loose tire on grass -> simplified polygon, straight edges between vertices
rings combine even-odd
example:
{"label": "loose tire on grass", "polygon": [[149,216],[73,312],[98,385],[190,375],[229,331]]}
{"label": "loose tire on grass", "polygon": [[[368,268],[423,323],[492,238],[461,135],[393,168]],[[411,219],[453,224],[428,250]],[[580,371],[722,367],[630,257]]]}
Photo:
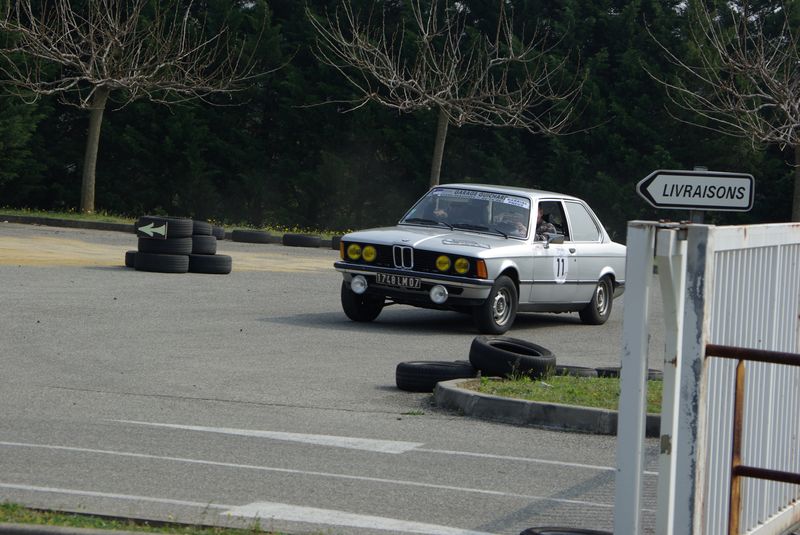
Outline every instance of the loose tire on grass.
{"label": "loose tire on grass", "polygon": [[282,243],[284,246],[303,247],[321,247],[321,237],[316,235],[302,234],[284,234],[282,238]]}
{"label": "loose tire on grass", "polygon": [[554,375],[559,376],[564,376],[585,377],[594,378],[598,377],[598,373],[596,369],[590,367],[563,365],[556,365],[554,371]]}
{"label": "loose tire on grass", "polygon": [[188,273],[189,259],[188,255],[179,255],[161,254],[137,252],[135,259],[134,268],[138,271],[169,273]]}
{"label": "loose tire on grass", "polygon": [[142,227],[152,224],[155,229],[167,223],[167,233],[166,237],[170,239],[190,237],[193,232],[193,222],[191,219],[147,215],[139,218],[134,226],[137,231]]}
{"label": "loose tire on grass", "polygon": [[532,342],[504,336],[478,336],[473,339],[469,354],[469,360],[473,367],[481,371],[483,375],[506,377],[513,374],[525,375],[535,378],[546,374],[556,366],[556,357],[550,350]]}
{"label": "loose tire on grass", "polygon": [[187,255],[192,252],[193,240],[191,236],[187,237],[181,238],[162,239],[138,238],[138,251],[144,253],[183,255]]}
{"label": "loose tire on grass", "polygon": [[231,236],[232,240],[236,242],[257,243],[266,244],[275,242],[275,240],[269,233],[261,231],[233,230]]}
{"label": "loose tire on grass", "polygon": [[192,273],[219,274],[229,274],[232,269],[232,257],[225,255],[201,255],[191,254],[189,257],[188,271]]}
{"label": "loose tire on grass", "polygon": [[192,234],[197,235],[212,236],[212,225],[208,222],[197,220],[193,220],[193,230]]}
{"label": "loose tire on grass", "polygon": [[225,238],[225,230],[223,227],[217,226],[213,226],[212,231],[212,235],[218,239],[216,240],[224,240]]}
{"label": "loose tire on grass", "polygon": [[217,239],[211,235],[192,235],[192,243],[191,254],[200,255],[214,255],[217,250]]}
{"label": "loose tire on grass", "polygon": [[432,392],[438,382],[455,379],[476,377],[476,371],[469,363],[441,361],[411,361],[399,363],[396,368],[396,384],[399,389],[414,392]]}
{"label": "loose tire on grass", "polygon": [[125,254],[125,266],[130,268],[134,267],[135,263],[135,257],[137,253],[137,251],[127,251]]}

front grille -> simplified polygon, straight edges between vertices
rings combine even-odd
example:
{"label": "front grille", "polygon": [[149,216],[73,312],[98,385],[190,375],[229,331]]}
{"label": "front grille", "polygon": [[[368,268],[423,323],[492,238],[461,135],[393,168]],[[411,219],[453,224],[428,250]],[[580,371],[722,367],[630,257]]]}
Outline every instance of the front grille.
{"label": "front grille", "polygon": [[[354,263],[383,267],[401,269],[411,269],[415,271],[442,274],[436,267],[436,258],[444,253],[411,248],[411,246],[401,245],[373,245],[377,251],[376,259],[372,262],[365,262],[362,258]],[[456,274],[452,268],[444,274],[476,278],[476,258],[466,257],[470,264],[470,269],[466,275]],[[458,256],[449,255],[453,263]],[[371,244],[365,243],[358,243],[363,247]],[[345,250],[352,241],[344,244]],[[355,262],[348,258],[344,259],[349,262]]]}

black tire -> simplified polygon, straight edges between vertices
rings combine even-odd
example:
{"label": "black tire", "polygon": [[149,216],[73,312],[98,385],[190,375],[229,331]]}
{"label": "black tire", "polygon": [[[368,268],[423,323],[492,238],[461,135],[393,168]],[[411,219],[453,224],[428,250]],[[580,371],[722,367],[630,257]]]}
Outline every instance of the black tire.
{"label": "black tire", "polygon": [[476,371],[469,363],[442,361],[411,361],[398,363],[396,370],[396,384],[399,389],[414,392],[432,392],[438,382],[455,379],[476,377]]}
{"label": "black tire", "polygon": [[473,339],[469,354],[469,360],[473,367],[481,371],[483,375],[506,377],[513,374],[523,374],[534,378],[545,375],[556,367],[556,358],[552,351],[541,346],[527,341],[509,337],[499,336],[478,336]]}
{"label": "black tire", "polygon": [[212,236],[212,225],[206,221],[194,220],[193,223],[193,230],[192,234],[197,235]]}
{"label": "black tire", "polygon": [[275,240],[269,233],[261,231],[233,230],[231,235],[231,239],[236,242],[257,243],[266,244],[275,242]]}
{"label": "black tire", "polygon": [[521,532],[520,535],[613,535],[612,532],[589,529],[552,527],[540,527],[536,528],[530,528]]}
{"label": "black tire", "polygon": [[331,240],[331,248],[334,250],[339,250],[340,248],[341,236],[333,236]]}
{"label": "black tire", "polygon": [[169,273],[188,273],[189,258],[188,255],[179,255],[161,254],[136,252],[134,268],[138,271]]}
{"label": "black tire", "polygon": [[300,234],[284,234],[282,238],[282,243],[284,246],[305,247],[321,247],[321,237],[316,235]]}
{"label": "black tire", "polygon": [[218,239],[216,240],[224,240],[225,238],[225,230],[223,227],[217,226],[213,226],[212,231],[212,235]]}
{"label": "black tire", "polygon": [[189,257],[188,271],[192,273],[219,274],[229,274],[232,270],[232,257],[225,255],[190,254]]}
{"label": "black tire", "polygon": [[[620,367],[599,367],[595,368],[598,377],[620,378]],[[648,369],[648,380],[663,380],[663,373],[661,370],[653,369]]]}
{"label": "black tire", "polygon": [[139,218],[135,224],[135,228],[138,236],[143,236],[138,229],[151,224],[155,227],[159,227],[167,223],[166,236],[167,239],[185,238],[191,236],[193,232],[193,221],[190,219],[147,215]]}
{"label": "black tire", "polygon": [[384,306],[385,300],[364,294],[360,295],[356,294],[350,290],[349,284],[343,281],[341,288],[341,302],[343,310],[347,317],[353,321],[360,322],[370,322],[377,318]]}
{"label": "black tire", "polygon": [[125,266],[130,268],[134,267],[135,263],[135,257],[137,253],[137,251],[127,251],[125,254]]}
{"label": "black tire", "polygon": [[593,295],[592,299],[588,305],[578,312],[583,324],[594,325],[602,325],[607,321],[611,313],[613,302],[613,285],[609,277],[603,277],[598,282]]}
{"label": "black tire", "polygon": [[561,376],[587,377],[594,378],[598,377],[598,373],[595,368],[579,366],[561,365],[556,365],[554,369],[554,375]]}
{"label": "black tire", "polygon": [[158,239],[138,238],[138,251],[144,253],[180,255],[189,255],[192,251],[192,237],[166,239],[164,240]]}
{"label": "black tire", "polygon": [[194,235],[191,237],[192,241],[191,254],[198,255],[214,255],[217,250],[217,239],[211,235]]}
{"label": "black tire", "polygon": [[487,334],[502,334],[508,331],[516,317],[518,301],[518,294],[516,286],[509,277],[502,275],[497,278],[486,301],[481,305],[476,306],[473,310],[473,320],[480,333]]}

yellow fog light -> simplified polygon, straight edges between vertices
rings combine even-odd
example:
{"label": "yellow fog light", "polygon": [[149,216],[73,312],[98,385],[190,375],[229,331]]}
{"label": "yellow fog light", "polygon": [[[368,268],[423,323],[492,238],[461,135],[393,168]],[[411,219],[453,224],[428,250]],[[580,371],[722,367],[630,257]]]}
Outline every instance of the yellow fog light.
{"label": "yellow fog light", "polygon": [[436,265],[437,269],[443,272],[449,270],[451,263],[450,258],[446,256],[442,255],[436,258]]}
{"label": "yellow fog light", "polygon": [[369,262],[373,262],[377,257],[377,253],[375,247],[371,246],[365,246],[362,251],[362,256],[365,261]]}
{"label": "yellow fog light", "polygon": [[454,264],[454,268],[457,273],[461,274],[465,274],[469,271],[470,265],[469,261],[464,258],[458,258]]}
{"label": "yellow fog light", "polygon": [[348,257],[352,260],[358,260],[361,256],[361,246],[355,243],[349,245],[347,249],[347,253]]}

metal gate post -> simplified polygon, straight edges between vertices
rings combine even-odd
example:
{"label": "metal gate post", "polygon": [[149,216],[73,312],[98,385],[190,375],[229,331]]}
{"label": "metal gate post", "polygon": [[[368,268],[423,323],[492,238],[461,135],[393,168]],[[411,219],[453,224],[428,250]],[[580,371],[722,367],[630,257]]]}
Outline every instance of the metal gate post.
{"label": "metal gate post", "polygon": [[685,535],[703,534],[703,497],[705,438],[706,383],[704,379],[706,363],[705,354],[706,338],[708,334],[713,293],[714,265],[714,227],[703,225],[689,225],[686,262],[686,299],[683,316],[683,333],[678,371],[679,391],[678,410],[676,414],[676,433],[672,445],[675,466],[674,477],[673,533]]}
{"label": "metal gate post", "polygon": [[614,533],[618,535],[636,535],[640,533],[641,519],[641,482],[644,463],[643,444],[645,434],[648,338],[648,311],[649,287],[652,275],[656,222],[632,221],[628,224],[627,242],[625,303],[623,317],[623,339],[621,361],[621,389],[619,403],[617,435],[615,503],[614,516]]}
{"label": "metal gate post", "polygon": [[663,387],[661,416],[660,449],[656,521],[656,534],[661,535],[672,535],[673,531],[673,520],[675,501],[674,482],[675,458],[671,448],[676,436],[676,420],[674,416],[677,410],[677,402],[680,397],[675,394],[680,385],[676,371],[680,361],[685,273],[686,245],[685,230],[680,230],[676,224],[670,229],[659,229],[656,238],[656,255],[655,259],[660,281],[665,323],[665,343],[663,369]]}

